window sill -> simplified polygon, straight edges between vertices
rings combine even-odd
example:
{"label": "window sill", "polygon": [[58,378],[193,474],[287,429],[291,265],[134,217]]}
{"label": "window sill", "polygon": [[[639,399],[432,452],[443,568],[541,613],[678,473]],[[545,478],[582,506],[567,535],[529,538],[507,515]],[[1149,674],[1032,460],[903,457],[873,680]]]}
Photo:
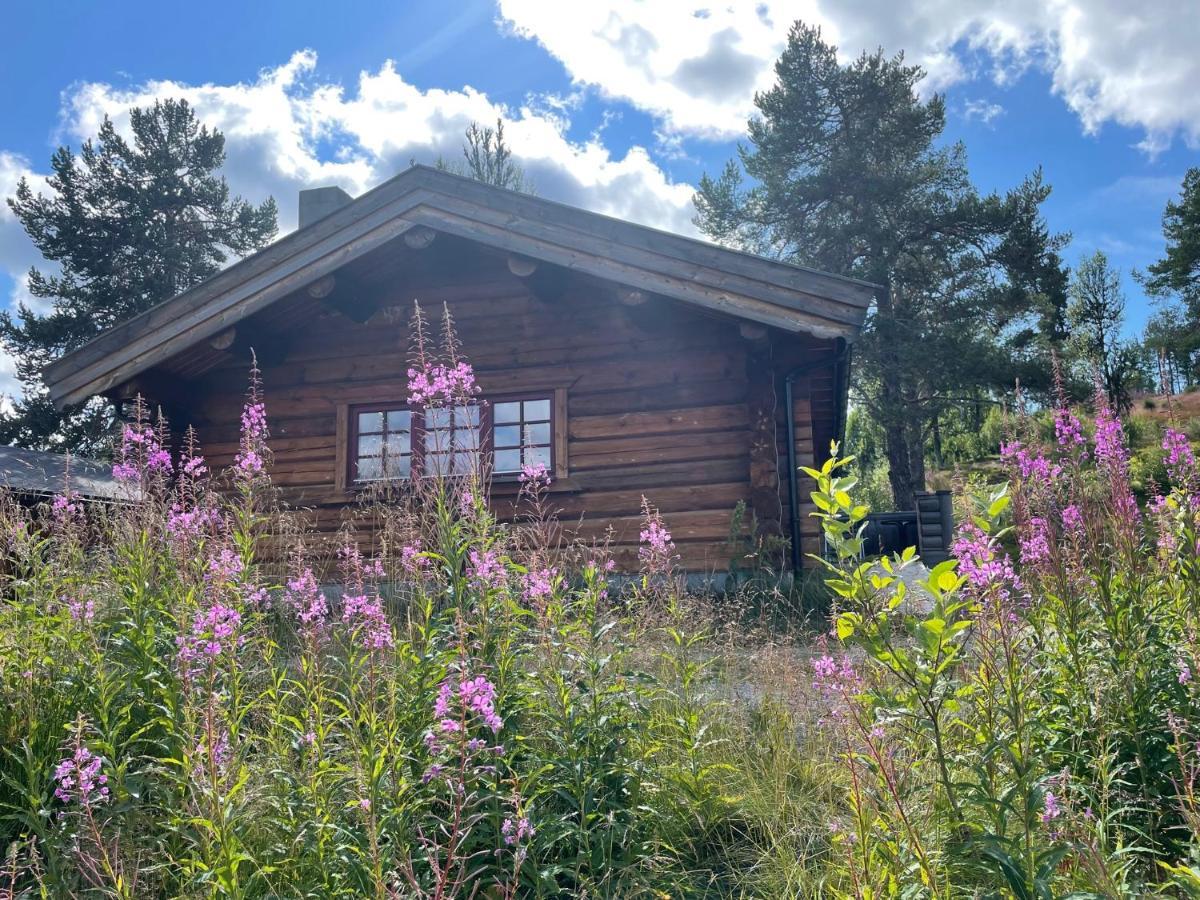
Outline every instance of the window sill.
{"label": "window sill", "polygon": [[[330,494],[327,502],[358,502],[369,498],[384,482],[373,485],[356,485],[348,487],[342,492],[335,491]],[[517,477],[509,478],[493,478],[490,488],[490,495],[498,497],[511,497],[520,493],[522,485]],[[578,493],[584,488],[579,483],[570,477],[553,480],[547,489],[548,494]]]}

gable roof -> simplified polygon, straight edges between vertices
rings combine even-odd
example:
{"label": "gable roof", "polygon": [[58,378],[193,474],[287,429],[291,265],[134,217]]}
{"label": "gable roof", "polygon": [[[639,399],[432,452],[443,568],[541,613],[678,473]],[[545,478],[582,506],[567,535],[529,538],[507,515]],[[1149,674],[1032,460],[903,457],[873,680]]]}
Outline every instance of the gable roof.
{"label": "gable roof", "polygon": [[642,290],[789,331],[854,339],[879,286],[749,254],[486,184],[425,166],[414,166],[326,216],[233,265],[204,282],[111,329],[47,367],[42,375],[54,403],[61,407],[108,390],[416,227],[425,227]]}

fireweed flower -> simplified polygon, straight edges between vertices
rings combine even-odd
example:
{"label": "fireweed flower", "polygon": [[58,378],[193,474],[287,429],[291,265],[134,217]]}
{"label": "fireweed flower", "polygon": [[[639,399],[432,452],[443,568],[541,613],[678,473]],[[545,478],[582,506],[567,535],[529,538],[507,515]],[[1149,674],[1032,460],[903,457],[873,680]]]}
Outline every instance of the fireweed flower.
{"label": "fireweed flower", "polygon": [[505,844],[510,847],[517,846],[518,859],[523,860],[527,849],[522,845],[534,836],[535,832],[528,818],[524,816],[515,817],[505,817],[501,827],[501,831]]}
{"label": "fireweed flower", "polygon": [[344,597],[342,620],[359,638],[364,647],[370,650],[380,650],[392,647],[394,643],[389,623],[380,597],[363,594],[352,594]]}
{"label": "fireweed flower", "polygon": [[541,488],[548,487],[552,482],[552,478],[545,464],[541,461],[531,464],[524,464],[518,477],[520,482],[530,488]]}
{"label": "fireweed flower", "polygon": [[171,474],[172,464],[169,452],[163,449],[153,428],[143,424],[125,424],[122,430],[122,440],[118,455],[119,459],[112,469],[113,477],[120,481],[133,482],[139,481],[145,476],[156,475],[167,476]]}
{"label": "fireweed flower", "polygon": [[207,533],[218,531],[223,523],[220,512],[216,509],[200,506],[193,508],[187,508],[175,502],[168,513],[167,528],[168,534],[179,543],[186,543]]}
{"label": "fireweed flower", "polygon": [[303,629],[310,632],[319,631],[325,626],[329,612],[327,600],[319,588],[311,568],[305,568],[300,574],[288,580],[283,593],[284,603],[297,617]]}
{"label": "fireweed flower", "polygon": [[478,589],[499,589],[503,587],[506,581],[507,571],[495,550],[489,550],[480,551],[474,550],[470,551],[467,573],[474,586]]}
{"label": "fireweed flower", "polygon": [[1061,512],[1061,518],[1063,530],[1065,534],[1073,536],[1082,535],[1085,530],[1085,526],[1083,516],[1080,508],[1076,505],[1072,504],[1063,508]]}
{"label": "fireweed flower", "polygon": [[968,522],[960,530],[951,548],[951,552],[959,561],[958,572],[966,578],[969,589],[978,597],[990,597],[1002,603],[1011,600],[1014,591],[1024,591],[1008,555],[1002,550],[994,537],[985,533],[973,523]]}
{"label": "fireweed flower", "polygon": [[1178,675],[1177,680],[1180,685],[1187,685],[1192,679],[1192,672],[1188,662],[1182,659],[1177,661]]}
{"label": "fireweed flower", "polygon": [[250,399],[244,405],[241,420],[241,430],[240,447],[234,463],[235,471],[241,477],[250,478],[263,472],[266,465],[266,443],[268,432],[265,405],[258,397],[257,381],[252,386]]}
{"label": "fireweed flower", "polygon": [[83,512],[81,496],[76,492],[69,490],[63,493],[55,495],[51,504],[51,513],[54,523],[59,526],[64,526],[75,523],[81,520]]}
{"label": "fireweed flower", "polygon": [[[483,728],[495,736],[503,727],[503,721],[495,707],[497,692],[495,686],[484,676],[448,678],[441,683],[433,708],[434,728],[425,735],[425,743],[431,754],[438,755],[447,749],[447,742],[459,734],[465,737],[464,729]],[[487,750],[487,742],[477,737],[466,740],[465,749],[469,754]],[[491,748],[501,756],[502,747]],[[441,767],[431,778],[441,773]]]}
{"label": "fireweed flower", "polygon": [[202,456],[196,455],[192,455],[180,459],[180,472],[185,476],[192,479],[198,479],[207,473],[208,469]]}
{"label": "fireweed flower", "polygon": [[195,614],[190,632],[176,637],[177,656],[180,673],[185,680],[191,680],[210,663],[214,662],[224,654],[232,654],[241,643],[237,633],[241,623],[241,615],[236,609],[218,601],[208,608]]}
{"label": "fireweed flower", "polygon": [[103,764],[102,758],[94,754],[85,746],[80,745],[71,756],[60,761],[56,767],[53,778],[56,785],[54,793],[57,799],[66,804],[76,804],[85,807],[109,800],[108,777],[100,771]]}
{"label": "fireweed flower", "polygon": [[1102,403],[1097,415],[1094,442],[1097,465],[1107,475],[1110,497],[1118,527],[1130,540],[1134,539],[1134,526],[1140,518],[1139,508],[1129,485],[1129,453],[1121,423],[1113,414],[1106,404]]}
{"label": "fireweed flower", "polygon": [[206,583],[214,586],[218,586],[236,582],[244,571],[245,565],[240,555],[230,547],[224,546],[209,558],[205,578]]}
{"label": "fireweed flower", "polygon": [[1196,474],[1196,459],[1187,435],[1169,427],[1163,436],[1162,447],[1166,455],[1164,461],[1167,469],[1173,481],[1177,484],[1189,487]]}
{"label": "fireweed flower", "polygon": [[1025,565],[1035,565],[1047,562],[1051,556],[1051,548],[1047,520],[1042,517],[1034,516],[1030,520],[1024,534],[1019,538],[1021,559]]}
{"label": "fireweed flower", "polygon": [[1055,430],[1057,445],[1069,457],[1080,460],[1086,459],[1087,451],[1087,443],[1079,420],[1068,408],[1060,408],[1055,414]]}
{"label": "fireweed flower", "polygon": [[552,598],[554,591],[554,586],[558,571],[555,567],[544,567],[534,570],[532,569],[523,575],[523,595],[527,602],[534,606],[541,607]]}
{"label": "fireweed flower", "polygon": [[66,603],[70,616],[73,621],[86,624],[93,621],[95,613],[95,601],[90,599],[86,600],[78,598],[67,598]]}
{"label": "fireweed flower", "polygon": [[823,721],[843,722],[849,716],[852,704],[856,702],[855,698],[862,692],[863,682],[849,655],[841,651],[836,658],[826,652],[812,660],[813,678],[813,689],[823,700],[826,709],[821,718]]}
{"label": "fireweed flower", "polygon": [[1001,444],[1001,458],[1013,465],[1021,479],[1042,484],[1048,483],[1060,476],[1062,471],[1061,466],[1052,463],[1044,457],[1040,449],[1031,451],[1023,447],[1019,440]]}
{"label": "fireweed flower", "polygon": [[427,361],[419,367],[411,367],[407,370],[408,380],[408,404],[418,407],[448,405],[457,400],[469,398],[479,393],[480,389],[476,382],[471,365],[462,361],[449,365],[431,363]]}
{"label": "fireweed flower", "polygon": [[1044,798],[1044,806],[1040,817],[1043,824],[1048,824],[1061,816],[1063,811],[1059,799],[1053,792],[1047,791]]}
{"label": "fireweed flower", "polygon": [[1167,558],[1174,556],[1180,547],[1175,531],[1175,508],[1168,496],[1158,495],[1150,501],[1148,508],[1156,526],[1157,534],[1156,545],[1162,557]]}
{"label": "fireweed flower", "polygon": [[216,734],[210,749],[207,735],[194,748],[193,778],[201,783],[208,783],[213,775],[222,780],[229,775],[229,765],[231,754],[229,734],[223,730]]}
{"label": "fireweed flower", "polygon": [[401,566],[408,575],[417,575],[429,568],[430,562],[429,558],[423,555],[423,549],[419,538],[415,538],[401,548]]}

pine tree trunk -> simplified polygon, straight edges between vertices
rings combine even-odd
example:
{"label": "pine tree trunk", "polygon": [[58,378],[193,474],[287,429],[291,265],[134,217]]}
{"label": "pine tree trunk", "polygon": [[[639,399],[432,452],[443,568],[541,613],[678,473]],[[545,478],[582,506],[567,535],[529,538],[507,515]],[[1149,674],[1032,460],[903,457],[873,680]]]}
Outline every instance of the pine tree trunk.
{"label": "pine tree trunk", "polygon": [[903,421],[887,425],[885,432],[885,439],[889,468],[889,480],[893,496],[894,508],[899,511],[915,508],[915,489],[912,472],[908,430]]}

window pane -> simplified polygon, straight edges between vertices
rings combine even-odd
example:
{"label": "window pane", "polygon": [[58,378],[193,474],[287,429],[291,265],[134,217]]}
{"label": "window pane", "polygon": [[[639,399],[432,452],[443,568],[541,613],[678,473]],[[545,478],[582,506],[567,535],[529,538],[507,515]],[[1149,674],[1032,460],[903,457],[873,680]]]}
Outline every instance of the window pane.
{"label": "window pane", "polygon": [[495,404],[493,415],[495,423],[512,423],[519,422],[521,418],[521,404],[518,400],[517,402],[503,402]]}
{"label": "window pane", "polygon": [[382,460],[378,457],[365,457],[357,459],[357,479],[363,481],[379,479],[382,475]]}
{"label": "window pane", "polygon": [[468,474],[473,470],[476,454],[468,452],[458,452],[453,455],[453,470],[454,474]]}
{"label": "window pane", "polygon": [[551,461],[550,447],[540,447],[538,448],[527,448],[524,452],[525,462],[530,465],[535,465],[539,463],[549,468]]}
{"label": "window pane", "polygon": [[450,427],[451,421],[451,410],[448,408],[437,407],[425,409],[425,424],[427,429],[432,430],[438,428]]}
{"label": "window pane", "polygon": [[480,410],[478,405],[471,405],[455,407],[455,415],[456,425],[461,426],[467,425],[478,426],[480,419]]}
{"label": "window pane", "polygon": [[383,439],[382,435],[360,435],[358,441],[357,454],[360,456],[378,456],[382,454],[383,446]]}
{"label": "window pane", "polygon": [[494,431],[494,444],[497,449],[511,447],[518,447],[521,443],[521,429],[519,425],[502,425],[496,427]]}
{"label": "window pane", "polygon": [[444,475],[448,473],[448,468],[449,455],[445,453],[427,453],[425,456],[425,470],[427,474],[434,475]]}
{"label": "window pane", "polygon": [[406,479],[410,477],[411,469],[411,456],[394,456],[388,458],[386,462],[386,473],[388,478],[402,479]]}
{"label": "window pane", "polygon": [[425,448],[427,452],[446,451],[450,450],[451,436],[451,431],[447,428],[425,430]]}
{"label": "window pane", "polygon": [[473,427],[471,428],[460,428],[455,430],[454,435],[454,449],[472,451],[477,450],[479,445],[478,429]]}
{"label": "window pane", "polygon": [[386,415],[387,427],[389,431],[409,431],[411,424],[411,412],[407,410],[395,410],[388,411]]}
{"label": "window pane", "polygon": [[508,473],[519,472],[521,469],[521,452],[518,448],[508,450],[499,450],[495,452],[494,461],[494,471],[498,473]]}
{"label": "window pane", "polygon": [[549,399],[541,399],[539,400],[526,401],[524,404],[524,417],[526,421],[535,420],[550,420],[550,403]]}
{"label": "window pane", "polygon": [[525,443],[531,445],[546,445],[550,443],[550,426],[548,422],[546,423],[539,423],[526,426]]}
{"label": "window pane", "polygon": [[383,429],[384,414],[381,412],[363,412],[358,414],[358,431],[360,434],[365,433],[380,433]]}
{"label": "window pane", "polygon": [[406,434],[390,434],[384,446],[386,456],[393,458],[397,458],[411,453],[410,436]]}

